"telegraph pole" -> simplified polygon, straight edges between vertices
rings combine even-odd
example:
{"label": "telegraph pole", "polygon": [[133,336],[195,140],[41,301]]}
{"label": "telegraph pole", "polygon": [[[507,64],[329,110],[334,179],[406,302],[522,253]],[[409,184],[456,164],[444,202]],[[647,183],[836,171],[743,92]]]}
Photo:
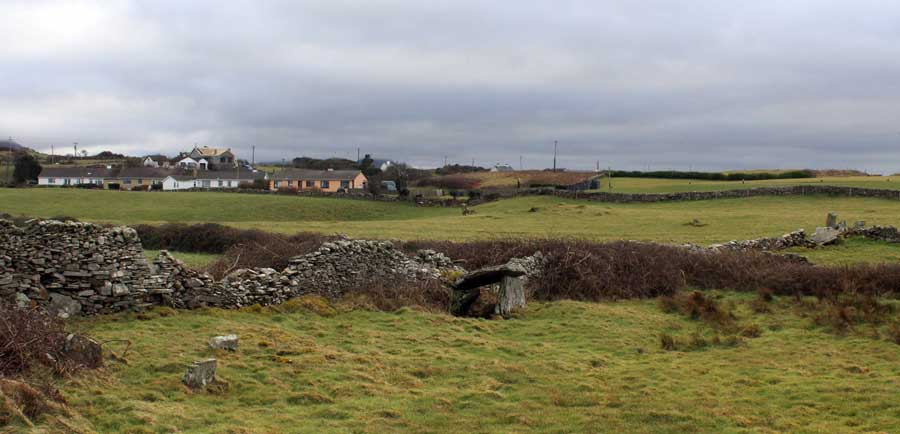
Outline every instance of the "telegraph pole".
{"label": "telegraph pole", "polygon": [[251,163],[251,167],[254,166],[255,166],[255,145],[252,145],[252,150]]}
{"label": "telegraph pole", "polygon": [[609,191],[612,192],[613,186],[613,180],[612,182],[613,175],[611,170],[611,166],[609,166],[608,169]]}
{"label": "telegraph pole", "polygon": [[8,138],[8,154],[6,163],[7,171],[7,185],[11,185],[12,170],[10,164],[12,160],[13,150],[13,140],[10,135]]}
{"label": "telegraph pole", "polygon": [[553,172],[557,172],[557,156],[558,142],[554,140],[554,147],[553,166]]}
{"label": "telegraph pole", "polygon": [[521,154],[519,158],[520,162],[520,171],[524,170],[523,169],[523,158]]}

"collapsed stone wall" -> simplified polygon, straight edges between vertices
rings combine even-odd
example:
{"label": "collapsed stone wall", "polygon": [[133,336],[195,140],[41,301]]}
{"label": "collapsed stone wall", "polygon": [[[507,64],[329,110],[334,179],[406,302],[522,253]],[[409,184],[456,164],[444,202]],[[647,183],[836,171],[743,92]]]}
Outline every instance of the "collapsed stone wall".
{"label": "collapsed stone wall", "polygon": [[723,250],[765,250],[770,251],[781,250],[796,247],[815,247],[815,243],[808,239],[804,230],[799,228],[799,230],[788,233],[778,237],[759,238],[759,239],[735,241],[730,241],[726,243],[714,244],[707,247],[707,249],[716,251]]}
{"label": "collapsed stone wall", "polygon": [[88,314],[105,313],[134,308],[147,303],[151,295],[148,287],[152,286],[151,274],[137,232],[127,227],[104,227],[88,223],[30,220],[21,228],[6,220],[0,220],[0,298],[13,299],[20,304],[33,303],[47,307],[65,317],[80,312]]}
{"label": "collapsed stone wall", "polygon": [[210,306],[233,308],[256,304],[267,305],[276,304],[304,294],[315,294],[337,299],[346,291],[361,285],[382,282],[391,282],[401,279],[413,281],[438,280],[453,272],[464,271],[443,254],[427,250],[420,251],[415,257],[409,257],[386,241],[343,240],[325,243],[316,251],[292,258],[286,268],[280,271],[268,268],[237,269],[218,282],[209,275],[185,268],[182,263],[163,251],[153,264],[169,276],[166,285],[173,291],[167,299],[174,307],[187,308]]}

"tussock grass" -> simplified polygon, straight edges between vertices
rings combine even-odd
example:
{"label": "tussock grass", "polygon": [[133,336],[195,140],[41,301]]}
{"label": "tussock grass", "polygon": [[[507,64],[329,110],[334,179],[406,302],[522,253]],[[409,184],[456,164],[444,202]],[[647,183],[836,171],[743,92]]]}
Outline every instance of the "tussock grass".
{"label": "tussock grass", "polygon": [[[771,313],[756,315],[749,306],[754,294],[707,293],[732,309],[741,326],[758,325],[762,335],[733,341],[705,323],[662,312],[654,300],[595,303],[568,302],[534,303],[516,320],[492,321],[459,318],[407,308],[386,312],[335,307],[337,314],[323,316],[304,308],[281,312],[268,309],[236,311],[205,309],[140,320],[129,314],[83,320],[77,326],[105,340],[126,337],[134,343],[126,364],[113,363],[101,374],[75,378],[62,387],[72,409],[88,419],[99,432],[122,432],[152,425],[155,431],[214,432],[589,432],[598,429],[622,432],[706,432],[739,431],[824,432],[900,431],[900,405],[894,397],[900,385],[900,355],[894,342],[857,335],[837,336],[793,313],[791,299],[775,299]],[[190,392],[179,383],[188,362],[212,356],[220,361],[220,376],[230,384],[228,390],[218,394]],[[205,346],[210,335],[239,333],[242,344],[237,352],[214,352]],[[662,332],[697,347],[685,351],[666,351],[659,347]]]}

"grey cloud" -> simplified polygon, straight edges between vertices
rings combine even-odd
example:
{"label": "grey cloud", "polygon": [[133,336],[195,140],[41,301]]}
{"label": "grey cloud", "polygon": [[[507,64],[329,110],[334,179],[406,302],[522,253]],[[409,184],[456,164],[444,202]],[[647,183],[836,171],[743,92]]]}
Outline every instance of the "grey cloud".
{"label": "grey cloud", "polygon": [[71,2],[8,0],[3,3],[0,75],[0,133],[43,149],[78,141],[90,151],[109,149],[134,153],[176,152],[196,142],[230,146],[244,152],[256,144],[258,159],[277,160],[299,156],[355,156],[355,148],[431,167],[443,160],[517,163],[521,154],[527,167],[546,167],[550,162],[553,140],[560,140],[562,166],[584,169],[600,165],[636,169],[644,167],[712,170],[765,167],[852,167],[886,172],[899,171],[894,149],[900,138],[895,118],[900,109],[900,5],[875,0],[852,2],[833,0],[726,2],[711,0],[673,2],[664,0],[539,2],[287,1],[177,1]]}

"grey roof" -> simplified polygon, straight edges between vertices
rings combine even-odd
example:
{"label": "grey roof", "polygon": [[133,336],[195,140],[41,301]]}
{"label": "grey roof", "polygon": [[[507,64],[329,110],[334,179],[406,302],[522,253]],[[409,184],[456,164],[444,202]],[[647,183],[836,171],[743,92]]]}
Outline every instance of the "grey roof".
{"label": "grey roof", "polygon": [[187,174],[187,172],[177,170],[152,167],[129,167],[120,169],[114,178],[138,178],[159,179],[163,179],[168,176],[173,175],[180,175]]}
{"label": "grey roof", "polygon": [[80,177],[103,178],[108,178],[112,176],[116,169],[108,169],[104,167],[99,168],[93,167],[45,167],[40,173],[39,177],[50,178],[75,178]]}
{"label": "grey roof", "polygon": [[287,169],[276,173],[271,178],[274,180],[284,180],[288,179],[307,180],[354,180],[361,172],[358,170],[335,170],[331,171],[323,170],[299,169]]}
{"label": "grey roof", "polygon": [[217,179],[246,180],[265,179],[266,173],[262,171],[253,172],[245,169],[239,171],[236,169],[230,169],[228,170],[204,170],[198,171],[196,176],[191,177],[195,179],[209,179],[213,180]]}

